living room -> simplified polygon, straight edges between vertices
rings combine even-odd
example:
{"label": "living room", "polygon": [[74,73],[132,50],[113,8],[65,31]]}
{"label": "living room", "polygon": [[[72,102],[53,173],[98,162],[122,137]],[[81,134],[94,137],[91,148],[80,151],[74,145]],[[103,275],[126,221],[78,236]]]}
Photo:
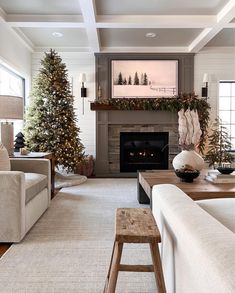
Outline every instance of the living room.
{"label": "living room", "polygon": [[[115,231],[115,214],[117,208],[151,208],[161,232],[166,230],[159,216],[158,205],[164,207],[164,200],[153,195],[157,193],[164,197],[167,190],[155,189],[154,185],[164,183],[169,184],[165,177],[167,173],[155,184],[143,172],[138,178],[136,170],[157,169],[140,165],[134,170],[122,171],[125,165],[119,165],[121,134],[129,132],[138,133],[168,133],[168,140],[163,142],[164,149],[168,155],[162,169],[166,172],[173,170],[172,162],[178,151],[178,111],[153,111],[152,100],[159,99],[171,100],[173,107],[179,107],[181,94],[186,94],[186,102],[195,101],[200,120],[209,108],[208,130],[219,115],[224,121],[224,125],[228,127],[232,155],[235,144],[234,108],[235,84],[235,0],[191,1],[153,1],[141,2],[130,0],[118,4],[113,0],[83,0],[51,1],[0,0],[1,35],[0,58],[0,95],[13,95],[12,91],[6,93],[2,89],[6,72],[18,77],[23,86],[17,95],[24,96],[24,110],[30,105],[30,97],[33,87],[33,81],[42,66],[41,62],[52,48],[61,57],[68,71],[68,79],[74,99],[74,111],[80,131],[79,136],[86,155],[94,158],[95,166],[92,176],[83,183],[56,190],[54,198],[48,202],[47,197],[51,188],[49,179],[41,210],[20,241],[0,241],[1,263],[0,292],[102,292],[109,267]],[[223,261],[221,255],[214,266],[210,266],[211,259],[205,257],[202,251],[192,254],[192,259],[176,258],[188,271],[183,279],[182,267],[176,265],[177,273],[172,277],[167,263],[162,254],[166,250],[160,249],[167,292],[231,292],[235,290],[232,272],[235,267],[234,258],[227,260],[228,252],[234,252],[234,237],[220,227],[216,237],[223,235],[229,248],[223,256],[226,260],[223,267],[217,264]],[[226,220],[216,219],[234,233],[234,184],[223,184],[207,183],[213,186],[206,196],[207,185],[201,185],[202,198],[194,184],[203,180],[204,170],[184,191],[194,200],[203,200],[211,197],[226,201],[221,204],[227,209],[226,217],[217,210],[218,202],[205,204],[199,202],[200,210],[212,210]],[[150,91],[137,107],[138,98],[142,98],[140,86],[134,96],[131,92],[134,75],[128,80],[129,70],[139,62],[142,71],[141,83],[145,86],[144,73],[150,76],[152,66],[170,63],[175,82],[172,94],[165,95],[152,81],[147,82]],[[157,292],[154,274],[142,273],[119,272],[116,292]],[[130,249],[123,249],[123,258],[128,262],[141,263],[152,262],[148,247],[131,245]],[[126,67],[127,81],[122,83],[126,96],[116,94],[115,73],[119,74],[123,62]],[[207,259],[189,273],[188,263],[196,260],[198,255]],[[14,121],[14,135],[24,131],[25,120]],[[210,218],[196,211],[204,219],[199,225],[208,221],[211,227],[216,224]],[[2,222],[5,227],[14,218],[10,213]],[[183,213],[186,203],[182,202],[182,221],[187,222],[187,215]],[[229,86],[229,95],[222,96],[223,86]],[[181,180],[174,174],[171,184],[177,185]],[[159,68],[155,78],[159,78],[165,71]],[[52,175],[50,165],[41,167]],[[205,266],[202,276],[195,271]],[[184,238],[185,249],[191,242]],[[32,210],[42,204],[40,199]],[[140,192],[145,192],[141,203]],[[222,252],[218,249],[212,257]],[[174,206],[174,198],[168,201]],[[196,221],[190,229],[196,229]],[[180,234],[185,231],[174,228]],[[169,210],[173,220],[174,211]],[[3,233],[12,233],[10,228]],[[132,99],[134,107],[128,104]],[[216,282],[216,278],[220,279],[220,285]],[[167,245],[176,245],[173,241]],[[191,257],[185,252],[185,258]],[[17,161],[14,166],[20,167]],[[149,176],[154,178],[157,173]]]}

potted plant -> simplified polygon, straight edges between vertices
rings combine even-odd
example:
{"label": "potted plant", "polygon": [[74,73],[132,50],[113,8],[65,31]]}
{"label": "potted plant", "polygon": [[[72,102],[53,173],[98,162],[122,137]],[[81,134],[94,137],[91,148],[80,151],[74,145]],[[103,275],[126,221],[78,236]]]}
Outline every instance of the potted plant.
{"label": "potted plant", "polygon": [[[212,126],[210,135],[208,135],[208,150],[205,159],[209,164],[209,166],[213,166],[213,168],[217,168],[223,172],[223,169],[228,169],[233,160],[234,159],[232,154],[230,153],[231,151],[232,144],[228,133],[228,129],[221,123],[222,121],[218,118],[216,118],[215,121]],[[231,167],[231,171],[233,170]]]}

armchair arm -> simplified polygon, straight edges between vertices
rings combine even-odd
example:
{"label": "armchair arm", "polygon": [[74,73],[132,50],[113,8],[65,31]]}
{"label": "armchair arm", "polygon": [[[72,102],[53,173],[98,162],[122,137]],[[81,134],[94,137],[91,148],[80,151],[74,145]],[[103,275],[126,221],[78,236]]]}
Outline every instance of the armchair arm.
{"label": "armchair arm", "polygon": [[1,214],[0,223],[0,242],[16,242],[20,241],[25,233],[25,177],[23,172],[15,171],[0,171],[0,216]]}

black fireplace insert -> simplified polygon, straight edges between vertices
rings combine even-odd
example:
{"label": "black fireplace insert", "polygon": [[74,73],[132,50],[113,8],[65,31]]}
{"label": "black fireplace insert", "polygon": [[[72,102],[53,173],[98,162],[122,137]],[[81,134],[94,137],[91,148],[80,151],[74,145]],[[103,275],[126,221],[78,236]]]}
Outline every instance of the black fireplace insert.
{"label": "black fireplace insert", "polygon": [[120,172],[136,172],[137,170],[168,169],[168,159],[169,155],[168,146],[169,135],[168,132],[120,132]]}

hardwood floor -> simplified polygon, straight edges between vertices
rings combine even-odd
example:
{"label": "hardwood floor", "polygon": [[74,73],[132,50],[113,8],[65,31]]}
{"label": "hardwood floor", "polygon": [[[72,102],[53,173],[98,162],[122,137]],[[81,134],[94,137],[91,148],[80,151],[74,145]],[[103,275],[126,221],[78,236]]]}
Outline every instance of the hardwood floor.
{"label": "hardwood floor", "polygon": [[0,258],[1,258],[3,254],[7,251],[12,244],[10,243],[0,243]]}

